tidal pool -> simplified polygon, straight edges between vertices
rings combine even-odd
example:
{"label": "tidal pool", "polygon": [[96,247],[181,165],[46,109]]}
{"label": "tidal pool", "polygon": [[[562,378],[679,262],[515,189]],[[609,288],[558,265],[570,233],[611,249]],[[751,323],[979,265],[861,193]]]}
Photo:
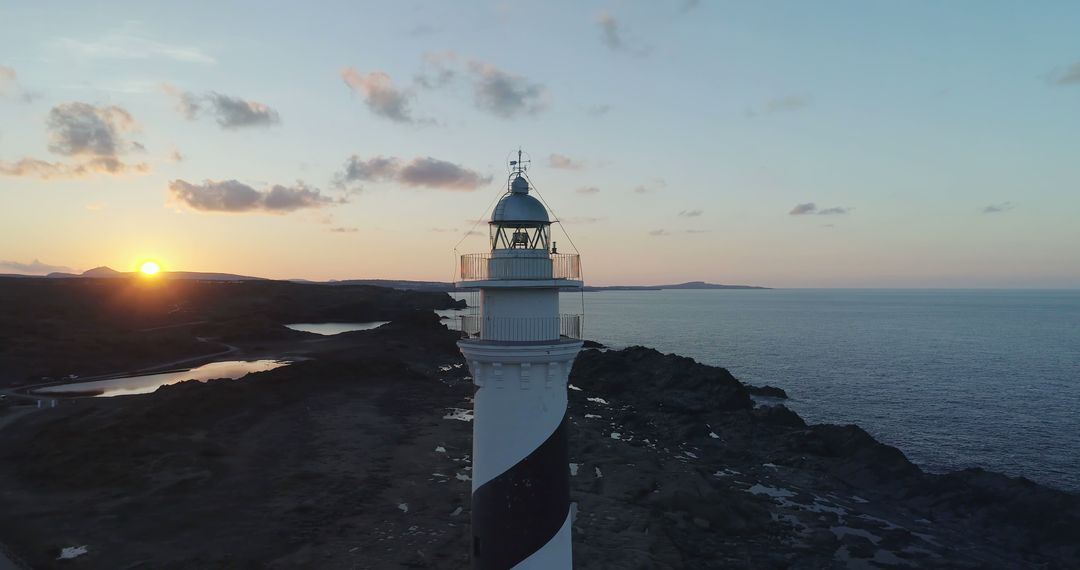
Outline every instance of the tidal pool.
{"label": "tidal pool", "polygon": [[290,361],[265,359],[249,361],[226,361],[209,363],[192,369],[77,383],[71,383],[35,389],[32,394],[59,396],[81,396],[108,397],[152,393],[160,387],[188,380],[204,381],[221,378],[236,379],[249,373],[267,371],[290,364]]}
{"label": "tidal pool", "polygon": [[355,331],[370,330],[388,323],[390,321],[373,321],[375,322],[352,323],[298,323],[285,325],[287,328],[298,331],[312,333],[326,336]]}

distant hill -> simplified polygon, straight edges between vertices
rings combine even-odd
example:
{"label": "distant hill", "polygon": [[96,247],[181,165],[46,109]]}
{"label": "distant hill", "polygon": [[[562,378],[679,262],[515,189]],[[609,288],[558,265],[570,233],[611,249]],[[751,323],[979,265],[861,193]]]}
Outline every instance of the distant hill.
{"label": "distant hill", "polygon": [[645,286],[588,286],[584,287],[584,291],[628,291],[673,290],[704,290],[727,289],[771,289],[766,287],[743,285],[736,285],[716,284],[698,281],[676,284]]}
{"label": "distant hill", "polygon": [[[316,281],[301,279],[283,280],[294,283],[336,286],[365,285],[384,287],[403,290],[438,292],[450,292],[456,290],[455,284],[451,282],[381,279],[359,279]],[[714,284],[702,281],[694,281],[676,284],[637,286],[624,285],[604,286],[585,286],[584,291],[645,291],[670,290],[760,289],[770,289],[766,287],[741,285]],[[225,273],[175,271],[159,273],[159,278],[174,279],[212,281],[268,281],[264,278]],[[80,274],[56,272],[44,276],[51,279],[70,278],[95,278],[99,279],[120,278],[128,278],[139,276],[139,272],[120,272],[106,266],[102,266],[85,271]],[[33,275],[0,274],[0,277],[38,277]]]}
{"label": "distant hill", "polygon": [[[174,272],[163,272],[158,275],[162,278],[169,279],[200,280],[207,281],[263,281],[265,278],[223,273],[193,272],[180,271]],[[50,273],[44,277],[50,278],[128,278],[141,275],[137,272],[120,272],[106,266],[101,266],[76,274],[60,272]]]}

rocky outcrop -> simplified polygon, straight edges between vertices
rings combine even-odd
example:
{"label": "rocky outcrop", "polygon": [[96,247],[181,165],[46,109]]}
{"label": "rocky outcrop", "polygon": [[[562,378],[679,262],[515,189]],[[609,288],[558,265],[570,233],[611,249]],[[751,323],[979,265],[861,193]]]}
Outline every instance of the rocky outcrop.
{"label": "rocky outcrop", "polygon": [[[147,396],[83,400],[28,415],[0,431],[0,541],[18,547],[16,553],[40,568],[76,567],[468,568],[471,430],[468,413],[473,386],[450,333],[432,315],[407,312],[384,327],[312,343],[311,359],[239,380],[178,384]],[[578,505],[572,529],[577,569],[838,568],[1080,568],[1080,498],[1027,481],[974,469],[944,475],[926,474],[895,448],[881,443],[858,426],[810,425],[783,405],[754,404],[750,390],[724,369],[635,346],[624,350],[584,350],[573,369],[569,394],[571,500]],[[73,562],[56,560],[60,548],[86,544],[90,551]]]}

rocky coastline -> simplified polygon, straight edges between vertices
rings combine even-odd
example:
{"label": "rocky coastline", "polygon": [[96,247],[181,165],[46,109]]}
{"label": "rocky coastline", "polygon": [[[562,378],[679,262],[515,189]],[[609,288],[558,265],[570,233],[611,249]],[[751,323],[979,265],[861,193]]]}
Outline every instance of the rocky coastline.
{"label": "rocky coastline", "polygon": [[[145,396],[69,400],[56,408],[28,414],[0,429],[0,540],[33,568],[468,568],[472,386],[451,333],[428,311],[398,312],[389,326],[305,341],[310,360],[233,381],[184,382]],[[589,348],[579,356],[570,379],[571,500],[577,504],[573,532],[575,568],[1080,568],[1080,497],[1020,479],[974,469],[942,475],[928,474],[856,425],[809,425],[783,405],[782,389],[745,386],[725,370],[639,346],[620,350]],[[85,555],[58,561],[64,548],[86,546]]]}

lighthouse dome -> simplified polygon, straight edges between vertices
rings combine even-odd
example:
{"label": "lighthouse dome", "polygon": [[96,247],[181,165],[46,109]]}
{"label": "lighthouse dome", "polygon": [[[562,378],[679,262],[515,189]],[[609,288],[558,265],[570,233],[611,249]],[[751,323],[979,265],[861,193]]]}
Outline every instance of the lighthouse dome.
{"label": "lighthouse dome", "polygon": [[492,223],[516,222],[551,223],[547,210],[539,200],[528,194],[528,183],[523,177],[519,176],[511,182],[511,191],[501,198],[495,207],[491,219]]}

